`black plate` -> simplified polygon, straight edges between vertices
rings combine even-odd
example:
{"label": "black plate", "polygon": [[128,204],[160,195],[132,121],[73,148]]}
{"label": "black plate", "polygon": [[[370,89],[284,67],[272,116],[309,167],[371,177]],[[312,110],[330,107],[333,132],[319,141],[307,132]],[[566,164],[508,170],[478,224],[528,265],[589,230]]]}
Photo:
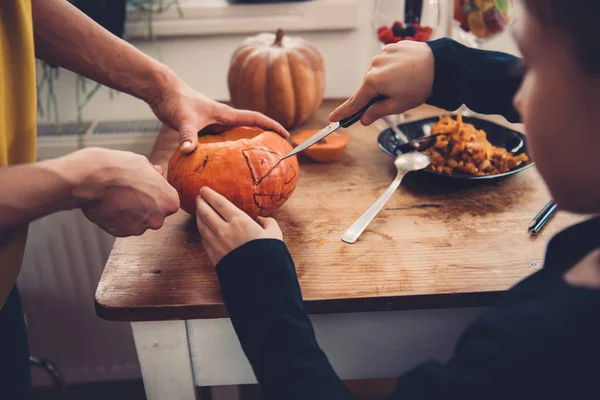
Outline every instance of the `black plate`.
{"label": "black plate", "polygon": [[[508,128],[477,117],[469,117],[463,116],[463,122],[472,124],[478,129],[483,129],[487,134],[487,139],[495,146],[504,148],[516,155],[527,152],[524,135]],[[399,125],[398,127],[407,137],[410,140],[422,138],[428,136],[432,124],[438,122],[440,116],[436,116]],[[394,158],[403,152],[413,150],[396,138],[390,127],[379,134],[378,143],[382,150],[389,155]],[[534,162],[529,162],[511,171],[494,175],[480,176],[476,176],[465,174],[446,174],[431,170],[428,166],[423,172],[449,178],[465,180],[482,180],[499,178],[515,174],[533,166]]]}

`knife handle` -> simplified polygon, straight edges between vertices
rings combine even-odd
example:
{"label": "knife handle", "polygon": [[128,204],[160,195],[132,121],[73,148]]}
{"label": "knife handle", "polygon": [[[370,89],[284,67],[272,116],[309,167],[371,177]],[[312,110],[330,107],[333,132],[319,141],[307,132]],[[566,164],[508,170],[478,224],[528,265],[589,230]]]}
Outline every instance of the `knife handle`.
{"label": "knife handle", "polygon": [[388,99],[388,97],[383,95],[378,95],[370,100],[363,108],[356,113],[339,121],[340,127],[346,128],[352,125],[359,120],[369,107],[374,104],[380,101]]}

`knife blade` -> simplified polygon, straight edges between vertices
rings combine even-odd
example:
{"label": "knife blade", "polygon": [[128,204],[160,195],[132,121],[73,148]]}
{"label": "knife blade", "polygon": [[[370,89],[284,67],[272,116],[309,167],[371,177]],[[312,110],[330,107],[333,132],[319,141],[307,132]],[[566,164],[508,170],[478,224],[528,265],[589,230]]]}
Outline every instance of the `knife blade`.
{"label": "knife blade", "polygon": [[359,120],[369,107],[377,102],[387,99],[389,97],[382,95],[378,95],[370,100],[367,104],[356,113],[337,122],[330,123],[328,126],[322,129],[304,142],[295,148],[282,158],[282,160],[294,155],[308,148],[329,135],[341,127],[346,128],[350,126]]}
{"label": "knife blade", "polygon": [[308,148],[317,142],[321,140],[338,129],[341,126],[339,122],[335,122],[330,124],[312,136],[304,142],[295,148],[282,158],[282,160],[294,155]]}

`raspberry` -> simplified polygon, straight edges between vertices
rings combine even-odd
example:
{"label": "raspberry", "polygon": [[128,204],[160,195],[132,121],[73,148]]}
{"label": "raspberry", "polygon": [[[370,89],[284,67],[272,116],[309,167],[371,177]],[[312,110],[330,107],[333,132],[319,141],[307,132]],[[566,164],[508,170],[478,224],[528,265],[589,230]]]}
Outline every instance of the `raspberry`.
{"label": "raspberry", "polygon": [[378,32],[378,37],[382,43],[387,44],[392,43],[392,41],[394,37],[394,35],[391,29],[386,27],[385,29]]}
{"label": "raspberry", "polygon": [[431,34],[425,31],[420,31],[415,34],[415,39],[418,41],[423,42],[427,42],[429,39],[430,41]]}
{"label": "raspberry", "polygon": [[400,36],[394,36],[392,42],[392,43],[396,43],[403,40],[404,38]]}

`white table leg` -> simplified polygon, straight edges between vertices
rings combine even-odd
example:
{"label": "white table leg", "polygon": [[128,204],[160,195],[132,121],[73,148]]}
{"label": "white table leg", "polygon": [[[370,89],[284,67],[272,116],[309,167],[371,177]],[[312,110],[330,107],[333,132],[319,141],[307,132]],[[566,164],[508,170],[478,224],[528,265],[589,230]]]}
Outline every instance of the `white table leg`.
{"label": "white table leg", "polygon": [[131,323],[134,339],[143,379],[147,400],[196,400],[194,380],[192,370],[187,332],[185,321],[159,321],[157,322],[135,322]]}

